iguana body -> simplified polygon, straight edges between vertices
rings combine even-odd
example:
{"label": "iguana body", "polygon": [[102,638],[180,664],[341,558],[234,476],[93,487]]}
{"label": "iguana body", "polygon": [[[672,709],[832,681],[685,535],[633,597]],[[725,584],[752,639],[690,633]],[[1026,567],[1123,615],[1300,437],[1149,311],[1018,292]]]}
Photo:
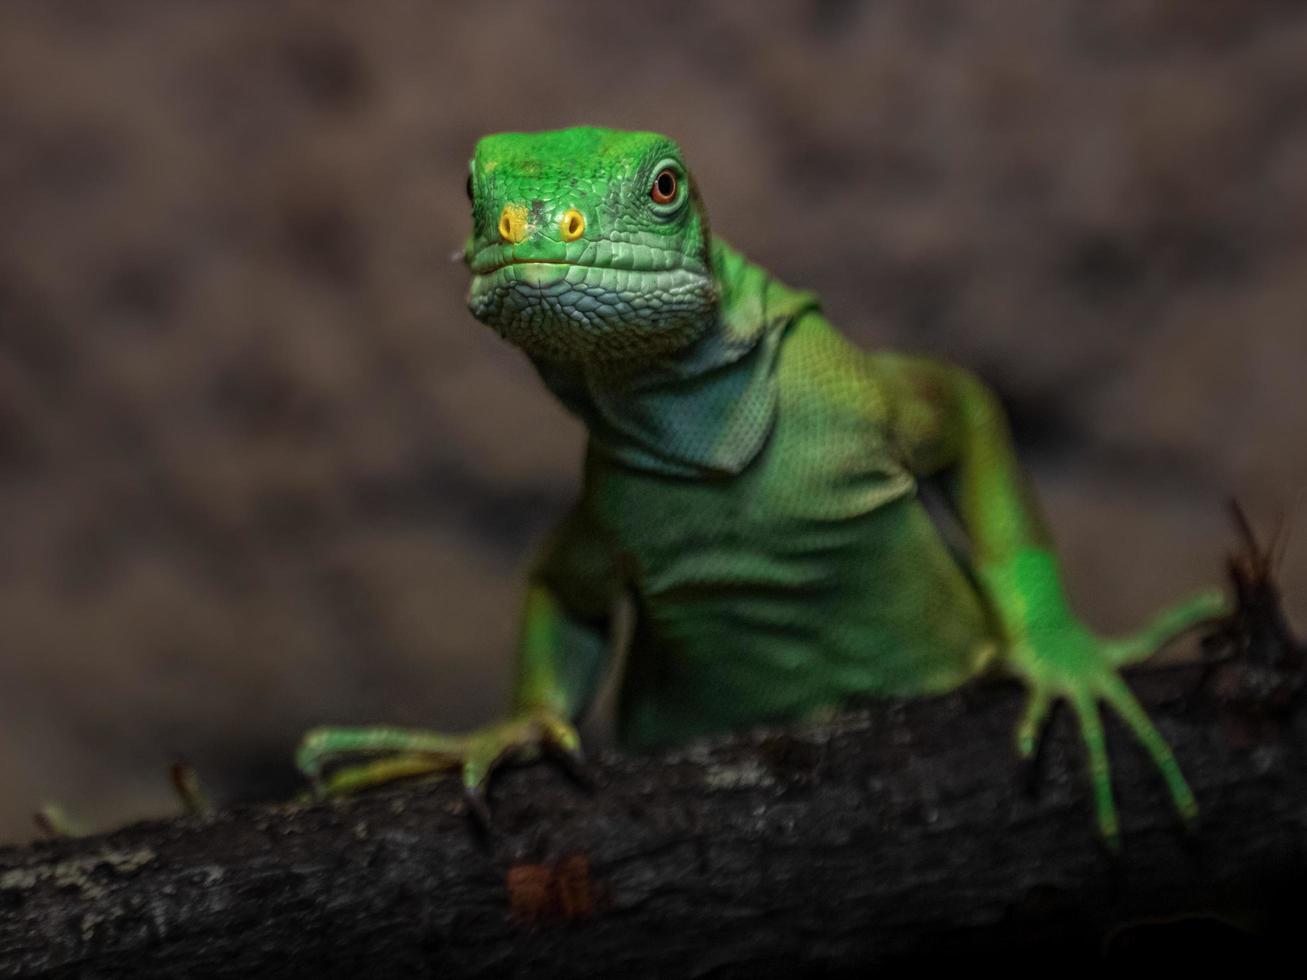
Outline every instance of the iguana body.
{"label": "iguana body", "polygon": [[[547,746],[577,750],[575,728],[610,664],[610,617],[623,594],[634,600],[635,622],[619,703],[618,734],[628,746],[651,746],[831,708],[859,695],[918,695],[952,689],[993,664],[1023,679],[1032,695],[1018,730],[1018,748],[1029,754],[1052,699],[1066,697],[1076,710],[1089,753],[1100,829],[1111,842],[1118,834],[1097,702],[1111,703],[1153,754],[1183,816],[1192,817],[1196,805],[1167,747],[1117,674],[1118,666],[1147,656],[1178,631],[1223,611],[1219,594],[1199,595],[1129,640],[1102,641],[1082,626],[1067,605],[1051,545],[1014,457],[1002,414],[987,389],[959,369],[916,357],[858,351],[826,322],[813,295],[783,286],[713,236],[676,144],[656,134],[579,129],[539,134],[499,134],[478,143],[469,180],[475,226],[467,247],[472,311],[530,356],[550,390],[586,423],[590,434],[581,499],[543,548],[528,583],[513,709],[505,721],[463,736],[387,728],[314,730],[300,747],[300,765],[313,779],[344,756],[380,755],[379,760],[335,771],[325,788],[341,791],[403,775],[459,765],[475,803],[495,762]],[[919,477],[942,474],[968,539],[965,557],[949,547],[916,494]]]}
{"label": "iguana body", "polygon": [[[557,540],[541,571],[562,596],[621,585],[634,595],[637,609],[618,713],[620,738],[631,745],[648,746],[771,719],[797,717],[861,694],[913,695],[949,689],[972,677],[995,649],[981,603],[914,493],[915,480],[893,451],[889,399],[877,379],[877,360],[852,348],[820,315],[811,298],[771,283],[767,292],[769,321],[738,359],[720,368],[657,386],[659,398],[676,399],[681,388],[694,389],[667,430],[674,440],[664,455],[656,455],[662,432],[606,425],[593,406],[555,385],[597,432],[575,521]],[[723,245],[714,254],[719,281],[735,269],[753,290],[767,280]],[[573,571],[568,551],[574,549],[593,565]]]}

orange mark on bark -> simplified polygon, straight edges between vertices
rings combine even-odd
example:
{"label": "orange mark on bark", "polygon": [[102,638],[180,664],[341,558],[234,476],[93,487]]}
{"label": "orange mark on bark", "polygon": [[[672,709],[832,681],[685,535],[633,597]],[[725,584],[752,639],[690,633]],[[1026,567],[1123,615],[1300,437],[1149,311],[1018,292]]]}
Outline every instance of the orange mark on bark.
{"label": "orange mark on bark", "polygon": [[518,925],[530,926],[554,922],[572,921],[587,918],[593,914],[599,901],[600,889],[592,879],[588,859],[583,853],[563,857],[553,864],[521,864],[508,868],[506,879],[511,919]]}

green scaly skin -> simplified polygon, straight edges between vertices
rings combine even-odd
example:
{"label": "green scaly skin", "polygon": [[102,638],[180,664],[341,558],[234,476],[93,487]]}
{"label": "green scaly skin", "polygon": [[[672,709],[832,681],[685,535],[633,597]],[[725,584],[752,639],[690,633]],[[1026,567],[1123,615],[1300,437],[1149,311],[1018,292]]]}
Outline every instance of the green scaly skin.
{"label": "green scaly skin", "polygon": [[[993,395],[973,377],[949,364],[850,346],[822,317],[815,296],[785,287],[709,233],[703,207],[675,142],[660,135],[584,128],[537,134],[498,134],[479,141],[469,171],[474,227],[466,248],[472,313],[531,357],[545,383],[588,427],[590,438],[580,499],[541,550],[528,580],[512,708],[506,720],[462,736],[391,728],[317,729],[305,735],[297,762],[323,792],[342,792],[403,776],[457,767],[474,806],[483,814],[485,782],[498,762],[551,750],[579,758],[575,721],[586,711],[610,661],[609,623],[621,595],[633,597],[636,618],[619,705],[619,736],[630,747],[662,745],[758,723],[803,717],[862,695],[916,696],[952,689],[994,665],[1020,678],[1030,691],[1016,746],[1029,757],[1052,702],[1063,697],[1076,711],[1087,750],[1099,829],[1110,845],[1120,839],[1098,705],[1113,707],[1154,758],[1182,818],[1194,818],[1197,805],[1169,749],[1117,672],[1181,632],[1225,613],[1226,601],[1214,590],[1167,611],[1136,636],[1101,639],[1084,626],[1069,607],[1050,540],[1015,458],[1005,421]],[[948,548],[915,493],[918,478],[942,473],[970,541],[965,559]],[[651,190],[665,169],[676,179],[670,200],[656,201]]]}

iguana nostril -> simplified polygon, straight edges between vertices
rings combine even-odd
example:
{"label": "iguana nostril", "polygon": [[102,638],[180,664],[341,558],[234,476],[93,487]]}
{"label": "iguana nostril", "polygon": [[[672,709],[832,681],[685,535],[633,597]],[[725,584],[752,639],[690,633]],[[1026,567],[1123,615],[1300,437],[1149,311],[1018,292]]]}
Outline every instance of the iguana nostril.
{"label": "iguana nostril", "polygon": [[523,241],[527,234],[527,212],[525,207],[520,204],[511,203],[504,206],[498,224],[498,229],[501,239],[508,243],[517,244]]}
{"label": "iguana nostril", "polygon": [[571,208],[566,211],[560,220],[560,228],[563,240],[570,243],[581,237],[585,229],[585,218],[578,210]]}

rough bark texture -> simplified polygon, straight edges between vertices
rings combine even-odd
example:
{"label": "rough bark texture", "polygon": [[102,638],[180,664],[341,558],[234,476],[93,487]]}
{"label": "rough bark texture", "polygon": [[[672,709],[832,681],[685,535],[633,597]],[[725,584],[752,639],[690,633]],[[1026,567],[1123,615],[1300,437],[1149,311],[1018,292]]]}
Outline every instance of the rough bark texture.
{"label": "rough bark texture", "polygon": [[824,725],[754,733],[656,757],[605,757],[596,761],[597,792],[585,794],[548,765],[504,773],[494,790],[495,828],[489,837],[475,833],[456,788],[447,780],[304,807],[263,807],[130,827],[102,837],[60,840],[0,852],[0,976],[169,977],[503,975],[594,977],[659,975],[780,976],[816,968],[839,973],[911,957],[948,958],[994,950],[1059,945],[1092,952],[1113,929],[1144,917],[1259,911],[1266,927],[1307,870],[1307,773],[1302,712],[1252,732],[1210,695],[1197,695],[1198,671],[1184,668],[1142,676],[1135,684],[1170,738],[1202,804],[1202,823],[1191,836],[1180,832],[1151,764],[1118,728],[1111,737],[1126,847],[1118,858],[1106,853],[1093,834],[1079,747],[1063,716],[1045,746],[1036,798],[1009,753],[1010,734],[1019,706],[1016,690],[991,685],[932,700],[874,706]]}

